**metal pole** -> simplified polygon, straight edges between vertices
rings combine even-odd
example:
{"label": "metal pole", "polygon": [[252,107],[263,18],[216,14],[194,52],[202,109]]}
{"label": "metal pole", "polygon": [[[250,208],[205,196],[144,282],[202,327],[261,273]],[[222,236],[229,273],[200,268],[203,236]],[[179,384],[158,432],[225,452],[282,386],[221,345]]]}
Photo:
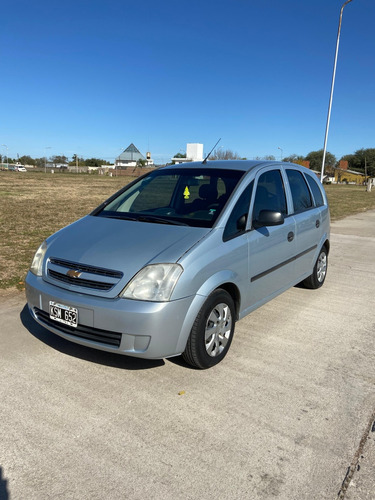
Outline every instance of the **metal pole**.
{"label": "metal pole", "polygon": [[283,153],[283,149],[280,147],[277,148],[280,149],[281,153],[280,152],[281,157],[280,160],[282,163]]}
{"label": "metal pole", "polygon": [[327,143],[331,112],[332,102],[334,87],[336,71],[339,43],[341,27],[342,20],[343,10],[346,5],[353,0],[348,0],[342,5],[340,13],[338,32],[337,37],[334,65],[332,79],[331,88],[329,104],[326,126],[324,145],[323,152],[323,156],[321,172],[321,182],[323,182],[324,172],[325,159],[326,155]]}

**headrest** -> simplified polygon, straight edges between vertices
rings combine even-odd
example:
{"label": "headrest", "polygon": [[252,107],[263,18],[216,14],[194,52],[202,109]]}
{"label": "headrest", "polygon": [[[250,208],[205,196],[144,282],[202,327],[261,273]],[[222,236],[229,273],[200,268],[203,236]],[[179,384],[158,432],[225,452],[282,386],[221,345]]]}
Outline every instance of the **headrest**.
{"label": "headrest", "polygon": [[217,189],[213,186],[209,184],[204,184],[200,187],[199,192],[199,194],[200,198],[204,199],[213,200],[217,199],[218,193]]}

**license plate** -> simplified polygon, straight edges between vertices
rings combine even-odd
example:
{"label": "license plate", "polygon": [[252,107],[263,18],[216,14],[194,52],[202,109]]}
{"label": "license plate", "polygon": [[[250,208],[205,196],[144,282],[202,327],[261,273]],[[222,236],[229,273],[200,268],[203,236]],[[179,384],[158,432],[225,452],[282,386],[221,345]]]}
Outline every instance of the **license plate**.
{"label": "license plate", "polygon": [[51,301],[49,303],[49,308],[50,318],[55,321],[74,327],[77,327],[78,323],[78,310],[75,308]]}

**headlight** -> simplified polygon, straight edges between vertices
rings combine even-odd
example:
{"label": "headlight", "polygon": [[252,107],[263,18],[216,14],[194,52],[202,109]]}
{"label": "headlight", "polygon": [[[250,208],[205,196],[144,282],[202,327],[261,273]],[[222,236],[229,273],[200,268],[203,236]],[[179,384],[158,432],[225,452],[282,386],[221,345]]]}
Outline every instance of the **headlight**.
{"label": "headlight", "polygon": [[31,265],[30,270],[31,272],[37,276],[42,276],[43,263],[45,254],[47,249],[47,245],[45,240],[40,246],[36,252]]}
{"label": "headlight", "polygon": [[134,278],[130,281],[121,293],[119,297],[137,300],[164,302],[169,301],[173,290],[183,270],[181,266],[177,264],[156,264],[147,266],[137,273]]}

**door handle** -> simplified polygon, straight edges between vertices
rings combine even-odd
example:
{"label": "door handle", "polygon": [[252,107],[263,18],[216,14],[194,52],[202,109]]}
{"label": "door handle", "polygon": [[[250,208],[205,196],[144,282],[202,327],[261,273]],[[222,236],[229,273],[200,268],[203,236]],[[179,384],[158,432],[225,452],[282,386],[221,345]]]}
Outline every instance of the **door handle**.
{"label": "door handle", "polygon": [[287,237],[288,241],[289,242],[293,241],[294,237],[294,233],[293,232],[289,232]]}
{"label": "door handle", "polygon": [[316,228],[319,228],[320,224],[320,221],[318,220],[317,219],[315,224]]}

